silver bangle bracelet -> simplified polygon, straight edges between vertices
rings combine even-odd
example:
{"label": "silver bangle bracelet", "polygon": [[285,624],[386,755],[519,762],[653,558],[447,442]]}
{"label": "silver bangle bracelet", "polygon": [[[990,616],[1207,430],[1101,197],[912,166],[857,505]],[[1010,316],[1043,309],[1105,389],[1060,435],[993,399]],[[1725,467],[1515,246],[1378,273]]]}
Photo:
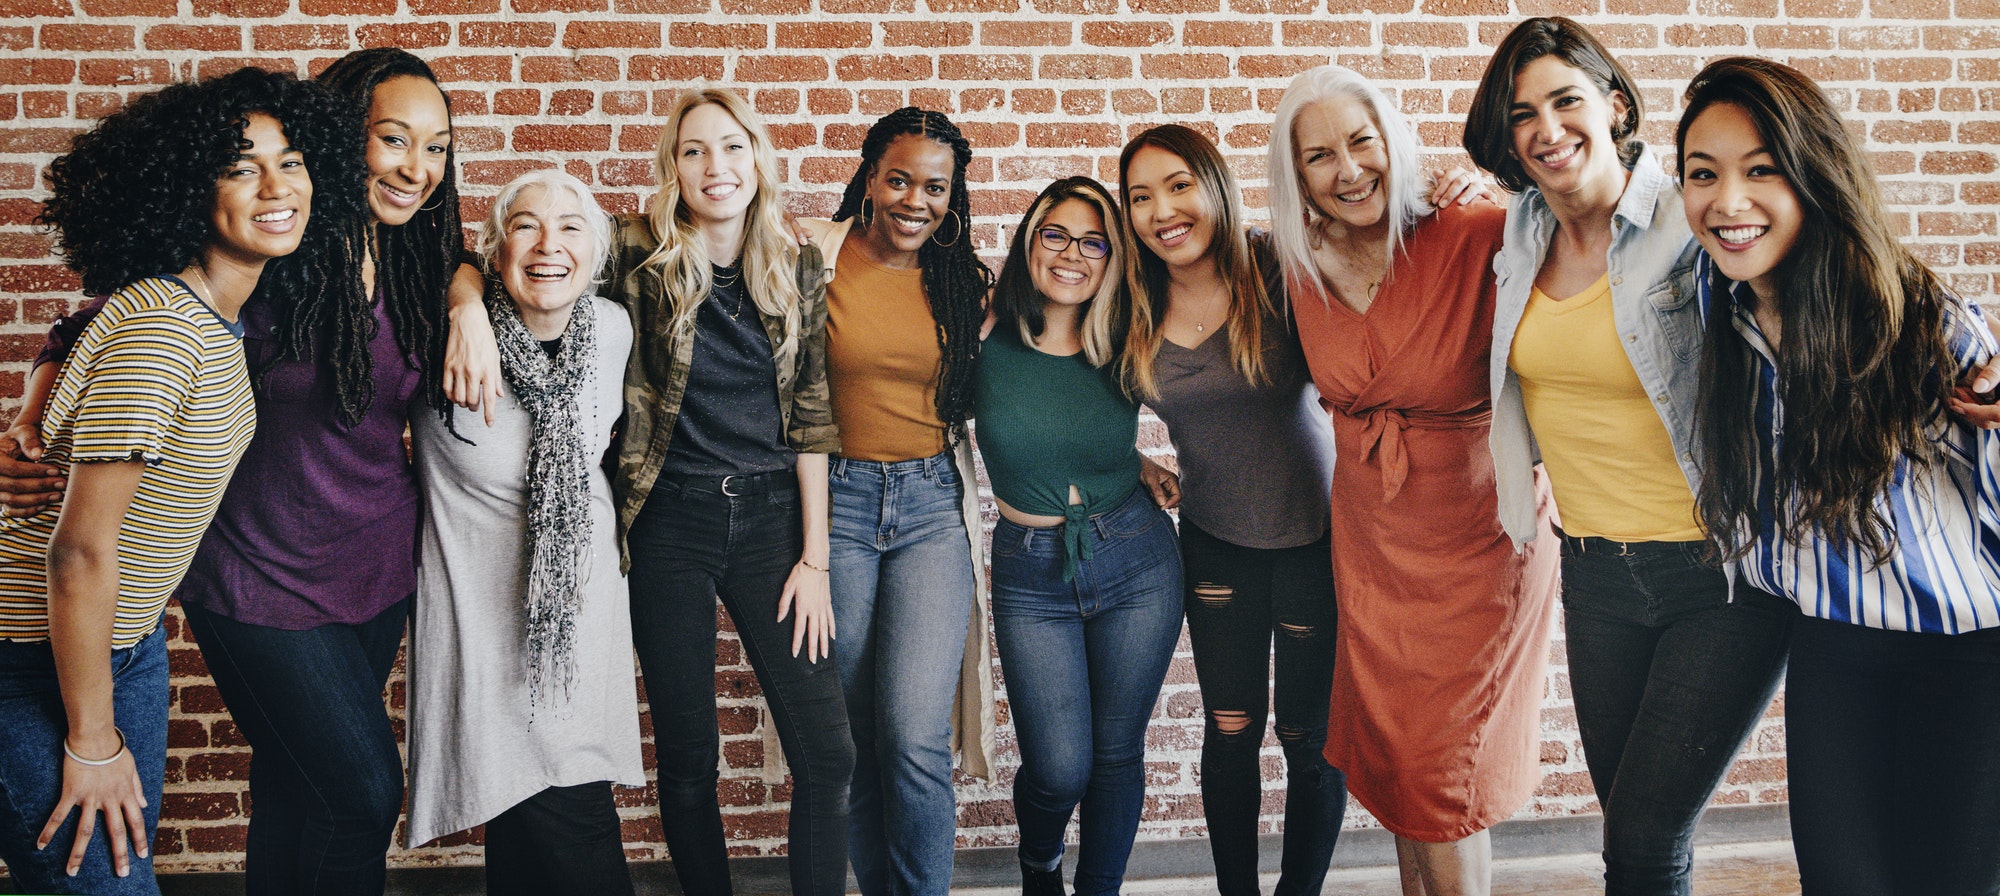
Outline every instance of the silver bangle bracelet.
{"label": "silver bangle bracelet", "polygon": [[83,765],[97,767],[109,765],[116,761],[123,755],[127,748],[126,739],[121,730],[114,726],[114,732],[118,734],[120,745],[118,749],[108,757],[95,760],[85,758],[74,751],[69,745],[66,736],[63,742],[63,751],[70,760]]}

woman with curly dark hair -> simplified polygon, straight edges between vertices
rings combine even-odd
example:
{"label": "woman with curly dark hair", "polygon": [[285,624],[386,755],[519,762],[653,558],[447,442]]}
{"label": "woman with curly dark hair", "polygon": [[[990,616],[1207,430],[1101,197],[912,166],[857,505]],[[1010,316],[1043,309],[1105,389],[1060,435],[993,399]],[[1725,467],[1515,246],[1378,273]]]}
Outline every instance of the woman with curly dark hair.
{"label": "woman with curly dark hair", "polygon": [[380,893],[384,884],[385,857],[403,798],[402,765],[381,692],[399,649],[414,583],[419,494],[401,442],[408,416],[443,398],[436,365],[446,333],[443,291],[461,252],[449,109],[425,63],[402,50],[382,48],[354,52],[332,64],[318,80],[350,103],[352,178],[356,213],[328,220],[329,235],[274,271],[245,310],[245,345],[263,426],[177,594],[225,702],[253,749],[247,875],[249,892]]}
{"label": "woman with curly dark hair", "polygon": [[965,423],[970,412],[972,372],[990,273],[974,253],[966,177],[972,147],[943,113],[907,107],[878,119],[862,142],[861,163],[832,222],[804,220],[828,267],[827,369],[835,423],[845,437],[830,466],[832,600],[842,645],[837,655],[857,760],[850,790],[849,855],[863,894],[943,894],[949,891],[956,830],[952,753],[961,749],[968,774],[990,777],[994,727],[987,613],[980,584],[978,499]]}
{"label": "woman with curly dark hair", "polygon": [[1797,70],[1771,61],[1739,57],[1715,61],[1694,78],[1677,135],[1687,222],[1701,245],[1695,283],[1707,324],[1696,431],[1706,457],[1696,505],[1707,530],[1745,582],[1798,603],[1785,700],[1792,826],[1804,894],[1970,894],[2000,890],[2000,843],[1990,831],[2000,806],[2000,559],[1994,520],[2000,511],[2000,435],[1946,415],[1957,382],[1995,352],[1980,315],[1898,241],[1864,148],[1820,89]]}
{"label": "woman with curly dark hair", "polygon": [[[137,99],[76,140],[71,151],[53,162],[41,221],[57,231],[57,250],[90,291],[111,293],[94,323],[82,332],[40,422],[47,463],[70,478],[67,505],[0,522],[0,725],[7,733],[0,756],[0,854],[18,886],[44,893],[156,894],[148,848],[157,823],[165,761],[168,670],[160,618],[256,429],[251,377],[239,345],[247,325],[238,315],[263,279],[285,281],[275,262],[307,242],[324,247],[359,209],[356,129],[346,103],[291,76],[246,69],[207,82],[176,85]],[[289,302],[292,296],[266,282],[261,301]]]}

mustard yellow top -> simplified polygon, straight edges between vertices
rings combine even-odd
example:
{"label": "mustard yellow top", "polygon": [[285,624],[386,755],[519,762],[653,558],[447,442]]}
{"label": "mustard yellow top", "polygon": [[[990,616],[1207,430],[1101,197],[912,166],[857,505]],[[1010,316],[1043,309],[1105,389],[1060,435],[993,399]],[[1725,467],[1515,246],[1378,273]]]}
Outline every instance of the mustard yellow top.
{"label": "mustard yellow top", "polygon": [[947,428],[936,412],[935,395],[941,357],[936,324],[923,288],[921,270],[888,269],[871,262],[854,240],[845,240],[840,251],[834,280],[828,285],[827,364],[834,421],[843,433],[841,456],[857,460],[893,462],[934,456],[947,448]]}
{"label": "mustard yellow top", "polygon": [[1534,288],[1511,347],[1510,365],[1520,381],[1526,413],[1552,486],[1563,529],[1568,535],[1602,537],[1622,541],[1696,541],[1703,537],[1695,519],[1694,497],[1675,458],[1671,439],[1617,338],[1608,273],[1575,297],[1557,301]]}

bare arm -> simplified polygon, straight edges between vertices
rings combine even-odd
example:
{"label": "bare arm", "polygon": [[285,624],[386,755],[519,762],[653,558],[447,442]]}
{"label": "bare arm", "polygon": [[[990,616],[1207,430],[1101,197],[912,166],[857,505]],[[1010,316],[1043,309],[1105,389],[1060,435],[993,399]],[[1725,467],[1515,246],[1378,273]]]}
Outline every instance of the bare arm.
{"label": "bare arm", "polygon": [[120,529],[145,467],[137,460],[78,464],[72,471],[71,498],[52,535],[48,550],[47,575],[49,630],[60,694],[68,721],[67,751],[90,760],[112,758],[109,764],[93,765],[64,758],[61,796],[36,845],[44,849],[73,809],[82,810],[66,869],[77,873],[99,816],[103,816],[112,859],[118,876],[129,873],[128,843],[143,858],[148,849],[143,810],[146,803],[134,761],[115,726],[109,658],[119,589],[118,538]]}
{"label": "bare arm", "polygon": [[484,305],[485,277],[471,265],[461,264],[455,273],[447,294],[450,328],[441,380],[447,399],[470,410],[483,411],[488,427],[493,424],[491,399],[500,396],[502,377],[495,338]]}
{"label": "bare arm", "polygon": [[819,453],[797,454],[796,475],[798,480],[804,537],[804,549],[800,560],[790,571],[779,606],[777,619],[781,621],[796,607],[792,650],[795,657],[803,644],[809,663],[828,656],[835,634],[830,595],[828,455]]}

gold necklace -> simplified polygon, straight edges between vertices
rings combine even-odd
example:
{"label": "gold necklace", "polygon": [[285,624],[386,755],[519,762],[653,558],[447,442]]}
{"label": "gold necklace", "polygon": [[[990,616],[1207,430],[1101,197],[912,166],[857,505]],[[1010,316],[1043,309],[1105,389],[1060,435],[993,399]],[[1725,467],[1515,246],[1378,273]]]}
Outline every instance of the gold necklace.
{"label": "gold necklace", "polygon": [[194,293],[198,299],[210,307],[214,308],[213,290],[202,268],[202,264],[198,261],[190,269],[201,283],[201,289],[196,291],[190,283],[190,291]]}

